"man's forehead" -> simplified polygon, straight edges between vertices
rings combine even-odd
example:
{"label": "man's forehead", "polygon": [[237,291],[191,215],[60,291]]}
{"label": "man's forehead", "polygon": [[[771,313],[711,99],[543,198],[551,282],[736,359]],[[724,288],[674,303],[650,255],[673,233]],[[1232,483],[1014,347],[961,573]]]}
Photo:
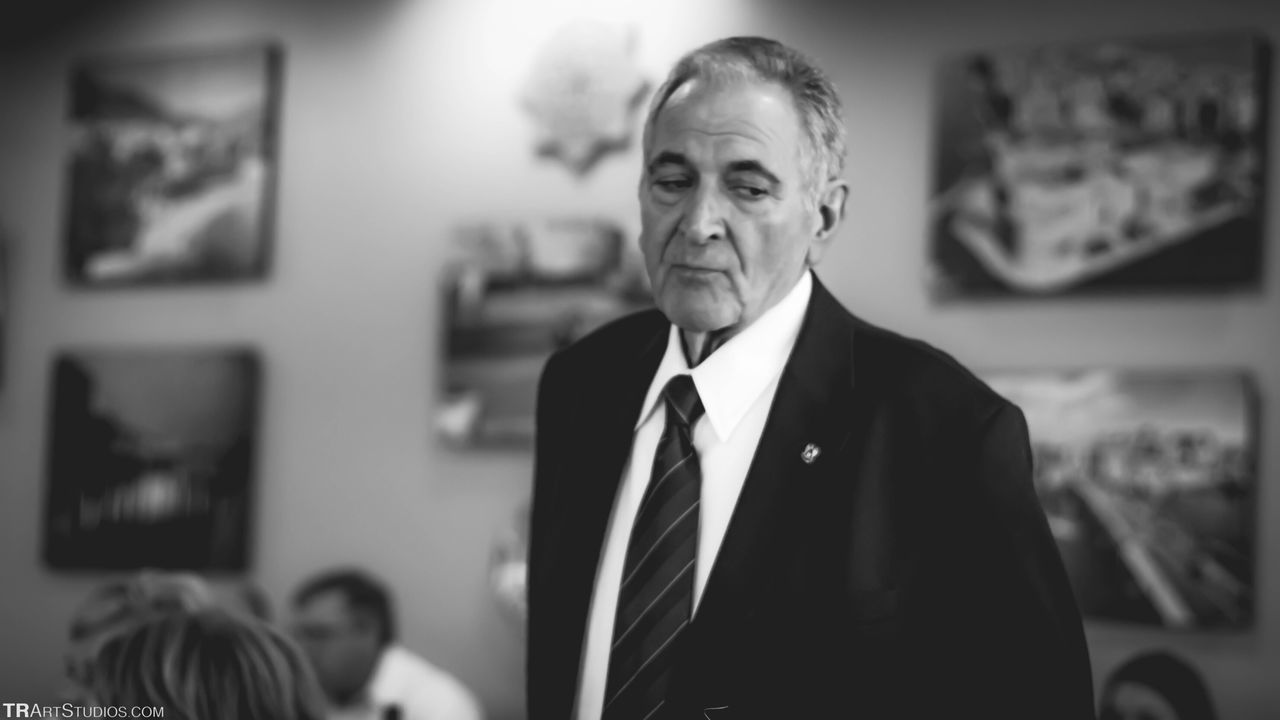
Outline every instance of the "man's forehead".
{"label": "man's forehead", "polygon": [[654,120],[646,161],[650,165],[673,153],[692,163],[687,154],[691,149],[710,149],[718,161],[729,162],[753,160],[761,161],[781,150],[788,153],[802,142],[800,120],[787,90],[776,83],[754,80],[742,80],[710,84],[702,80],[690,80],[675,91]]}
{"label": "man's forehead", "polygon": [[345,595],[337,590],[327,590],[315,594],[308,598],[296,608],[299,613],[314,617],[319,616],[340,617],[348,615],[351,609]]}
{"label": "man's forehead", "polygon": [[797,118],[795,101],[787,87],[776,81],[758,77],[740,76],[715,77],[696,77],[688,79],[671,92],[656,119],[660,118],[670,110],[711,104],[728,105],[759,104],[755,111],[763,111],[771,104],[774,110]]}
{"label": "man's forehead", "polygon": [[664,110],[688,101],[695,93],[707,93],[711,88],[711,83],[707,80],[700,78],[691,78],[680,85],[669,95],[663,107]]}
{"label": "man's forehead", "polygon": [[664,118],[706,115],[715,115],[717,110],[747,111],[752,117],[773,116],[799,121],[799,116],[789,90],[778,82],[757,78],[736,78],[693,78],[683,83],[672,92],[655,119],[655,125],[661,123]]}

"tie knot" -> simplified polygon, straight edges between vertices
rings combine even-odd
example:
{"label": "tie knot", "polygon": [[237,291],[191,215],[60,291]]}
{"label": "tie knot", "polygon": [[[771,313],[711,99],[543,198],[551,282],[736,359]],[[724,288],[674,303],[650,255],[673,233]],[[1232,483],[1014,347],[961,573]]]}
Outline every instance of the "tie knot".
{"label": "tie knot", "polygon": [[687,428],[691,428],[703,414],[704,408],[693,381],[691,375],[677,375],[670,380],[663,391],[669,410],[668,416]]}

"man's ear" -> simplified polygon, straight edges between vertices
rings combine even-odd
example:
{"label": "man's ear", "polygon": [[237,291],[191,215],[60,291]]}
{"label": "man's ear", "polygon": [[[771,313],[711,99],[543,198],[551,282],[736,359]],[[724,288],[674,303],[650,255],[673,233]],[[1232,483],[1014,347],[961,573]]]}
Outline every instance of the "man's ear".
{"label": "man's ear", "polygon": [[827,181],[817,198],[813,235],[806,257],[807,264],[812,267],[817,265],[830,245],[843,219],[849,190],[847,182],[841,178],[835,178]]}

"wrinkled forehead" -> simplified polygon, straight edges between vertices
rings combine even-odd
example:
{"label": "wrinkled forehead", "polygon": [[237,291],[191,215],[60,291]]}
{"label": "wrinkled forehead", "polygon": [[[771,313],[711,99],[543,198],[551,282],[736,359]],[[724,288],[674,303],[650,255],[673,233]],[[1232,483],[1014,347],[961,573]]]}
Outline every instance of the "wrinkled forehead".
{"label": "wrinkled forehead", "polygon": [[[646,136],[645,161],[647,166],[660,156],[669,153],[714,155],[723,160],[770,159],[774,162],[797,163],[805,157],[805,136],[799,114],[788,90],[777,83],[752,79],[714,80],[698,78],[687,81],[675,90],[657,113]],[[738,157],[752,154],[758,158]]]}

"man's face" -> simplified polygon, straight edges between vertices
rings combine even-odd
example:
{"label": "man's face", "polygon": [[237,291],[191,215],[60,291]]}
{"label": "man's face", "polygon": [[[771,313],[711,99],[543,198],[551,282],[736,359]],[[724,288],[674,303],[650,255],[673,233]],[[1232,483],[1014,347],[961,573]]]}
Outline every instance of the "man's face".
{"label": "man's face", "polygon": [[351,611],[344,596],[337,592],[323,592],[295,608],[294,635],[310,659],[324,690],[331,700],[338,704],[346,704],[365,687],[375,667],[381,651],[378,625],[373,619]]}
{"label": "man's face", "polygon": [[807,201],[802,147],[806,141],[800,118],[788,91],[773,83],[751,82],[711,85],[695,80],[676,90],[653,123],[639,193],[642,219],[641,246],[657,305],[674,324],[687,331],[702,333],[747,326],[785,295],[826,245],[819,237],[822,223],[816,204]]}

